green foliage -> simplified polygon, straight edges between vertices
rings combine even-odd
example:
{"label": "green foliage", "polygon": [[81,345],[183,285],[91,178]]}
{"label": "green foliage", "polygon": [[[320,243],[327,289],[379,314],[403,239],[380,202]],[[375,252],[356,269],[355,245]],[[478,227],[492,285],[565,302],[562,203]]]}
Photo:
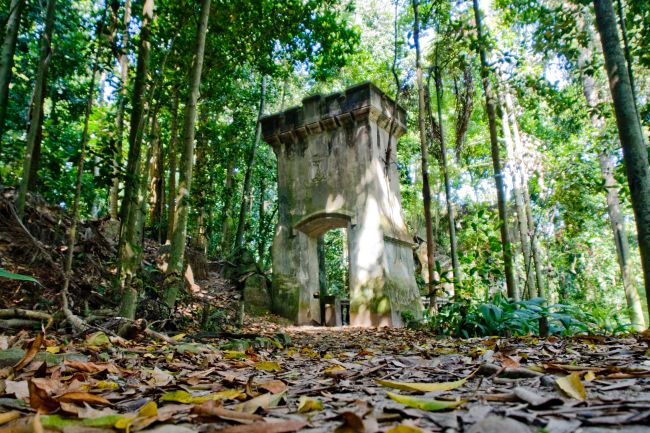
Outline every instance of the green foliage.
{"label": "green foliage", "polygon": [[516,336],[539,335],[539,323],[541,318],[548,322],[548,330],[551,335],[573,335],[581,333],[615,334],[628,331],[630,324],[617,313],[612,313],[596,303],[587,306],[583,305],[579,306],[562,304],[545,305],[544,298],[537,298],[516,302],[497,293],[486,302],[477,302],[471,299],[458,300],[442,306],[436,316],[428,318],[426,324],[438,334],[465,338],[489,336]]}
{"label": "green foliage", "polygon": [[33,277],[26,275],[14,273],[8,271],[2,268],[0,268],[0,278],[5,278],[15,280],[31,282],[39,284],[38,280]]}

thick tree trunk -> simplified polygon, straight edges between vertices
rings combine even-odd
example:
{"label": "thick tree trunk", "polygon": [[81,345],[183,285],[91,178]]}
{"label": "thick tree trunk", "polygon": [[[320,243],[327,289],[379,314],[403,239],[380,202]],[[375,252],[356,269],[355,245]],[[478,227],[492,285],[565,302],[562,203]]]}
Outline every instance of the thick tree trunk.
{"label": "thick tree trunk", "polygon": [[45,22],[45,27],[42,34],[40,44],[40,57],[35,82],[35,88],[33,100],[34,105],[32,111],[28,133],[21,180],[16,201],[16,208],[19,216],[23,217],[27,190],[30,183],[30,175],[32,172],[32,160],[42,116],[43,116],[43,106],[44,94],[46,90],[46,79],[50,61],[52,48],[51,44],[54,27],[56,0],[48,0]]}
{"label": "thick tree trunk", "polygon": [[423,71],[421,63],[421,57],[419,37],[420,37],[420,27],[418,6],[419,0],[412,0],[412,5],[414,14],[413,31],[416,53],[416,77],[418,89],[418,120],[421,155],[421,164],[424,213],[427,245],[428,293],[431,299],[430,304],[430,310],[437,311],[436,296],[433,278],[434,272],[434,242],[431,215],[431,194],[429,178],[429,169],[428,152],[426,138],[425,115],[425,92],[423,78]]}
{"label": "thick tree trunk", "polygon": [[185,108],[185,112],[183,128],[183,145],[177,199],[177,209],[169,264],[165,284],[164,301],[170,309],[174,306],[179,291],[182,287],[183,283],[182,277],[187,226],[187,221],[189,213],[189,202],[192,178],[195,126],[200,85],[211,0],[201,0],[201,15],[197,31],[196,44],[196,50],[192,67],[190,82],[190,90]]}
{"label": "thick tree trunk", "polygon": [[532,266],[532,257],[530,245],[528,222],[525,209],[525,202],[521,185],[519,173],[519,162],[515,155],[512,133],[510,128],[509,115],[513,115],[508,110],[507,103],[501,106],[502,114],[502,127],[507,156],[507,160],[510,165],[513,178],[513,193],[515,200],[515,205],[517,216],[517,226],[520,237],[520,243],[524,263],[525,281],[525,287],[521,294],[522,297],[533,298],[537,296],[537,292],[534,277],[534,270]]}
{"label": "thick tree trunk", "polygon": [[9,85],[11,81],[13,62],[20,23],[21,16],[25,0],[12,0],[10,6],[6,27],[6,31],[0,54],[0,143],[5,131],[5,125],[9,91]]}
{"label": "thick tree trunk", "polygon": [[[452,266],[454,279],[455,288],[462,279],[462,275],[458,255],[457,239],[455,227],[455,220],[453,204],[451,196],[451,184],[448,166],[447,152],[445,139],[443,119],[442,114],[442,101],[443,95],[441,71],[438,65],[434,69],[434,75],[436,94],[438,122],[440,131],[440,137],[441,159],[444,178],[444,186],[445,190],[449,225],[450,245],[450,249],[452,261]],[[436,56],[436,62],[438,61]]]}
{"label": "thick tree trunk", "polygon": [[116,117],[116,124],[117,130],[115,146],[113,150],[113,176],[110,194],[110,217],[114,220],[118,218],[119,208],[119,195],[120,169],[122,161],[122,150],[123,146],[125,107],[127,96],[128,74],[129,65],[128,58],[128,44],[129,36],[128,29],[131,19],[131,0],[126,0],[124,7],[124,16],[123,21],[124,29],[122,37],[122,50],[118,59],[120,66],[120,89]]}
{"label": "thick tree trunk", "polygon": [[121,225],[120,247],[118,252],[119,262],[119,278],[122,294],[119,314],[123,317],[134,319],[138,294],[138,289],[133,281],[140,265],[141,250],[140,241],[142,237],[141,226],[138,222],[140,218],[141,206],[144,199],[140,193],[140,183],[145,170],[141,155],[142,139],[144,123],[145,90],[149,66],[151,25],[153,20],[154,0],[145,0],[143,7],[141,32],[136,73],[132,98],[132,109],[129,138],[129,147],[125,185],[125,191],[120,215]]}
{"label": "thick tree trunk", "polygon": [[488,116],[492,158],[497,197],[500,226],[507,291],[508,297],[518,300],[519,296],[514,273],[512,248],[508,231],[508,219],[506,201],[507,201],[499,153],[499,147],[497,134],[496,103],[492,87],[489,76],[489,67],[485,47],[485,43],[481,17],[481,12],[478,4],[478,0],[473,0],[473,4],[478,36],[479,45],[478,47],[481,63],[481,73],[486,101],[486,110]]}
{"label": "thick tree trunk", "polygon": [[172,239],[175,222],[176,188],[177,166],[177,159],[178,151],[177,147],[178,135],[178,122],[179,94],[178,89],[175,88],[172,99],[171,116],[171,123],[170,140],[168,148],[169,170],[169,184],[168,207],[167,228],[166,241],[170,243]]}
{"label": "thick tree trunk", "polygon": [[261,139],[261,125],[260,120],[264,111],[266,86],[266,78],[262,75],[260,89],[260,103],[256,125],[256,129],[254,141],[250,151],[248,162],[246,170],[242,192],[242,203],[240,209],[234,248],[235,254],[240,254],[243,243],[243,238],[245,229],[246,217],[251,201],[251,180],[254,167],[257,148]]}
{"label": "thick tree trunk", "polygon": [[594,0],[597,23],[604,54],[607,73],[615,111],[620,141],[622,145],[627,177],[635,216],[647,299],[650,303],[650,172],[648,160],[648,151],[637,112],[630,80],[624,55],[621,49],[615,14],[611,0]]}
{"label": "thick tree trunk", "polygon": [[[618,192],[619,187],[614,177],[615,167],[615,159],[609,152],[606,145],[599,153],[600,167],[605,189],[609,220],[612,229],[619,267],[621,271],[621,278],[633,327],[637,330],[645,329],[645,322],[640,299],[630,268],[629,245],[624,219],[620,209],[620,202]],[[591,124],[595,131],[601,131],[605,123],[604,119],[598,114],[597,107],[600,99],[594,78],[583,71],[591,61],[593,54],[591,45],[593,41],[593,37],[586,47],[581,48],[578,60],[578,64],[584,95],[591,112]]]}

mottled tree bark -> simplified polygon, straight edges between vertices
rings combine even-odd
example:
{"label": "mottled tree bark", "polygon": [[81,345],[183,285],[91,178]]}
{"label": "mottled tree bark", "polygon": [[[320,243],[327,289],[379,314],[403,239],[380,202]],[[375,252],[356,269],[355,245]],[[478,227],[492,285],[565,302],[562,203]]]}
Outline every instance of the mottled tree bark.
{"label": "mottled tree bark", "polygon": [[644,277],[647,300],[650,302],[650,172],[648,160],[648,152],[635,104],[634,96],[627,68],[625,57],[621,48],[614,10],[611,0],[594,0],[594,6],[599,33],[603,50],[610,89],[612,96],[621,145],[622,145],[626,171],[636,223],[640,253]]}
{"label": "mottled tree bark", "polygon": [[122,294],[119,314],[124,317],[134,319],[138,294],[138,288],[133,280],[139,269],[141,253],[140,239],[142,238],[141,225],[137,223],[141,216],[141,206],[144,199],[139,188],[142,176],[145,171],[141,155],[142,139],[144,124],[145,91],[150,57],[150,40],[154,9],[154,0],[145,0],[143,7],[141,32],[136,73],[132,98],[132,110],[129,137],[129,147],[125,185],[125,191],[120,215],[121,225],[120,247],[118,252],[119,278]]}
{"label": "mottled tree bark", "polygon": [[491,152],[497,196],[497,201],[499,217],[507,291],[508,297],[518,300],[519,294],[514,273],[512,248],[507,226],[508,222],[508,218],[506,202],[507,201],[500,159],[497,133],[496,102],[489,76],[489,69],[482,25],[481,12],[478,4],[478,0],[473,0],[473,4],[479,43],[478,49],[481,62],[481,73],[486,101],[486,109],[488,117],[491,147]]}
{"label": "mottled tree bark", "polygon": [[174,228],[169,265],[167,271],[165,286],[164,301],[168,307],[173,308],[179,291],[184,283],[182,277],[187,226],[187,221],[189,213],[189,202],[192,179],[195,127],[200,86],[211,0],[201,0],[201,14],[196,37],[196,49],[190,77],[190,90],[186,104],[183,128],[183,144],[176,208],[176,220]]}
{"label": "mottled tree bark", "polygon": [[[637,330],[645,329],[645,321],[639,295],[631,272],[628,241],[624,218],[620,209],[620,201],[618,193],[619,186],[614,178],[615,166],[615,159],[605,144],[599,153],[600,169],[606,192],[607,209],[615,245],[619,267],[621,271],[621,278],[633,327]],[[581,47],[578,62],[579,71],[584,95],[591,112],[590,119],[597,136],[605,125],[605,121],[598,112],[598,106],[600,98],[597,86],[593,77],[585,73],[584,70],[592,60],[593,52],[592,46],[593,38],[589,39],[587,47]]]}

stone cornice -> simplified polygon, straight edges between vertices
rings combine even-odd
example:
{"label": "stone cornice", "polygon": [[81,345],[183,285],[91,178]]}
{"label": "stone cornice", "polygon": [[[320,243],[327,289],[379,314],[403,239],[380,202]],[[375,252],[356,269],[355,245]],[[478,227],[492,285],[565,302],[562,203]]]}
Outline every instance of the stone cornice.
{"label": "stone cornice", "polygon": [[396,115],[392,123],[394,102],[372,83],[366,82],[350,88],[346,89],[344,93],[335,93],[324,96],[319,94],[304,98],[302,106],[291,108],[283,112],[267,116],[261,117],[262,134],[265,141],[275,147],[281,143],[292,144],[313,135],[358,123],[373,121],[384,130],[388,130],[392,126],[393,134],[398,138],[406,131],[405,124],[406,114],[403,108],[398,105]]}

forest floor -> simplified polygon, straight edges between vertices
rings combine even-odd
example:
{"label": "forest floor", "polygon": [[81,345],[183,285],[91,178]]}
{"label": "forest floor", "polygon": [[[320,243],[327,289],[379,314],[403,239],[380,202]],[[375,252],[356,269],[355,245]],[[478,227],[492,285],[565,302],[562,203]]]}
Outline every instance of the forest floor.
{"label": "forest floor", "polygon": [[[600,336],[460,339],[441,338],[423,330],[293,327],[272,316],[245,318],[243,327],[234,327],[240,306],[237,289],[212,271],[206,281],[197,281],[176,311],[170,338],[156,340],[142,333],[129,340],[114,337],[105,322],[95,309],[111,299],[94,289],[110,279],[114,243],[96,223],[83,224],[78,256],[84,263],[76,268],[71,299],[79,314],[90,307],[97,319],[86,333],[73,332],[56,312],[66,226],[56,209],[37,203],[30,205],[25,225],[9,223],[13,217],[9,201],[0,195],[0,267],[38,277],[42,287],[27,281],[0,280],[2,310],[17,307],[50,312],[55,321],[45,332],[21,330],[0,316],[0,433],[63,431],[67,433],[138,432],[209,432],[276,433],[300,431],[349,433],[486,432],[545,432],[549,433],[650,432],[650,334],[617,338]],[[155,268],[159,246],[146,244],[145,265]],[[155,286],[157,273],[151,271],[149,283]],[[144,306],[143,314],[157,314]]]}
{"label": "forest floor", "polygon": [[31,335],[27,331],[1,338],[0,391],[0,432],[37,432],[50,431],[102,433],[111,431],[172,432],[334,432],[357,433],[388,432],[545,432],[552,433],[621,431],[631,433],[650,431],[650,358],[647,339],[590,336],[567,338],[533,338],[439,339],[425,332],[403,329],[320,328],[282,326],[267,318],[248,318],[239,338],[179,334],[173,343],[148,340],[119,342],[99,331],[76,338],[54,333]]}

